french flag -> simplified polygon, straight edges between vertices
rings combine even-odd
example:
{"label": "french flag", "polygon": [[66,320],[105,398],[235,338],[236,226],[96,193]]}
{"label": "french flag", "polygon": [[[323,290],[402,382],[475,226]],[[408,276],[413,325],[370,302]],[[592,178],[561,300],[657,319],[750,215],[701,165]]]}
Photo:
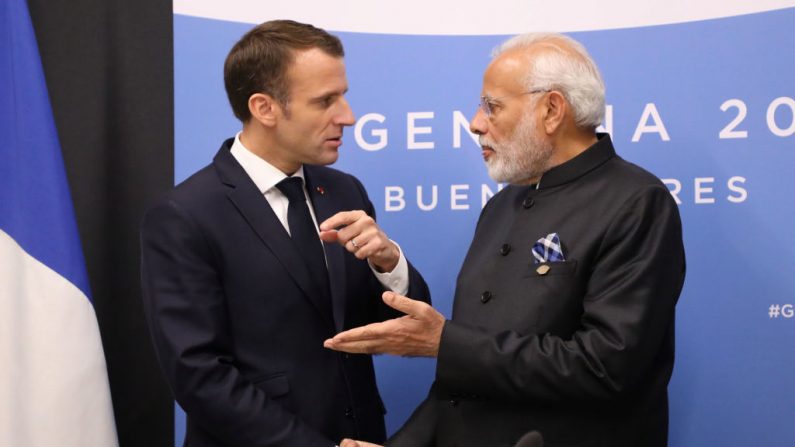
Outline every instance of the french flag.
{"label": "french flag", "polygon": [[1,0],[0,5],[0,446],[117,446],[117,441],[105,361],[62,158],[32,24],[25,0]]}

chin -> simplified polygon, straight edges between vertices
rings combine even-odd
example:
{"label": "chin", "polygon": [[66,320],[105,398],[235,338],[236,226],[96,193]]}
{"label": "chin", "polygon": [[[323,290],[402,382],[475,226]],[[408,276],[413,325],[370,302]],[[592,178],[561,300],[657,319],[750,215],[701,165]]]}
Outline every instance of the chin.
{"label": "chin", "polygon": [[486,164],[488,176],[494,181],[498,183],[505,182],[505,178],[506,176],[504,170],[501,166],[495,166],[495,164],[487,162]]}
{"label": "chin", "polygon": [[317,160],[317,164],[322,165],[324,166],[333,164],[338,160],[339,156],[339,154],[335,152],[336,153],[326,155]]}

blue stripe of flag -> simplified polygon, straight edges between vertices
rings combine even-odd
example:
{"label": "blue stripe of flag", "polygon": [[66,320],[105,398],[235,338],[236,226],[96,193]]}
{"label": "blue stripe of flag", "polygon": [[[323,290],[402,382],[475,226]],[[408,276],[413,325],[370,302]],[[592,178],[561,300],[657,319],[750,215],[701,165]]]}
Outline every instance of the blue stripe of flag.
{"label": "blue stripe of flag", "polygon": [[35,36],[25,0],[1,0],[0,5],[0,229],[10,235],[26,252],[64,277],[90,296],[90,292],[59,143],[51,109]]}

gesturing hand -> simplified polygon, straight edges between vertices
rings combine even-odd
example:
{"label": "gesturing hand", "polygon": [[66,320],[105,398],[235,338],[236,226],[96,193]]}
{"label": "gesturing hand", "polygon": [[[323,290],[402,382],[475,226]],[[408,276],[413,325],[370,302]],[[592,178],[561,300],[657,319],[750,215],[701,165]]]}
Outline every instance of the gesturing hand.
{"label": "gesturing hand", "polygon": [[405,297],[392,292],[384,292],[382,297],[385,303],[391,307],[407,314],[402,317],[351,329],[340,333],[324,342],[324,347],[342,352],[376,354],[385,353],[402,356],[413,356],[436,357],[438,353],[440,340],[445,321],[445,317],[428,304]]}
{"label": "gesturing hand", "polygon": [[400,252],[397,246],[389,240],[387,236],[376,223],[374,219],[361,210],[339,212],[320,224],[320,239],[328,243],[337,242],[359,259],[368,259],[380,272],[391,272],[399,262]]}

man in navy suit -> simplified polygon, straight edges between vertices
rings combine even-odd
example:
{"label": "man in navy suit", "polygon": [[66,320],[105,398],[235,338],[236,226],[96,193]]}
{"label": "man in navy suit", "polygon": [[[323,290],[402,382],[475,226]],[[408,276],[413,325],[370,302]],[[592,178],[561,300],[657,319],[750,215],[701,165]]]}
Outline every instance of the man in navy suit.
{"label": "man in navy suit", "polygon": [[233,110],[244,126],[237,136],[224,142],[212,163],[186,180],[148,211],[142,225],[142,276],[145,310],[159,362],[178,402],[187,414],[186,446],[263,446],[332,447],[345,437],[384,442],[384,407],[376,386],[370,355],[344,354],[325,349],[322,341],[345,329],[400,315],[382,303],[381,296],[387,289],[429,302],[428,286],[374,221],[374,208],[360,182],[353,176],[325,167],[337,160],[343,129],[356,121],[344,96],[348,88],[340,40],[320,29],[291,21],[271,21],[252,29],[231,49],[224,67],[225,86]]}

